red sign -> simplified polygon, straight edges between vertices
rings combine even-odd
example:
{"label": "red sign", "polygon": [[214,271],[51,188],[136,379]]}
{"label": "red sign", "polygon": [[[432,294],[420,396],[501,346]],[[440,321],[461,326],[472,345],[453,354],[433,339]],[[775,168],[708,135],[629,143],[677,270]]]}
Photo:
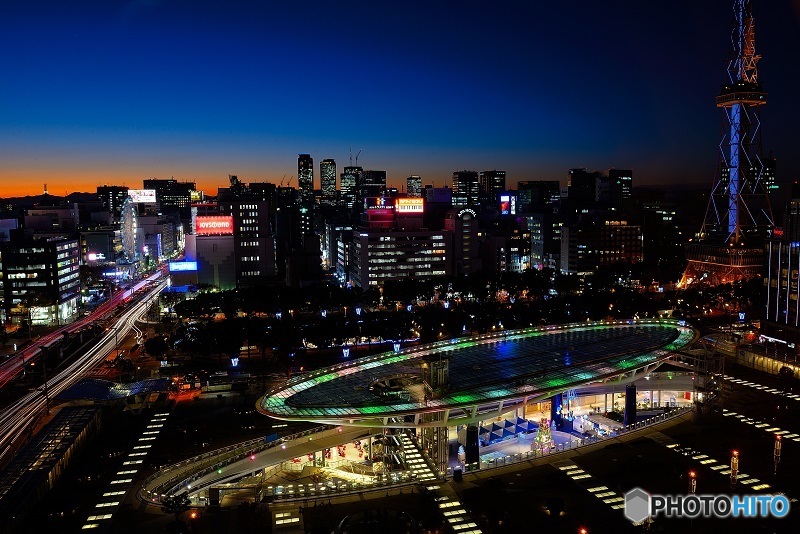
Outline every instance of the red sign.
{"label": "red sign", "polygon": [[233,216],[196,216],[195,231],[196,235],[233,235]]}

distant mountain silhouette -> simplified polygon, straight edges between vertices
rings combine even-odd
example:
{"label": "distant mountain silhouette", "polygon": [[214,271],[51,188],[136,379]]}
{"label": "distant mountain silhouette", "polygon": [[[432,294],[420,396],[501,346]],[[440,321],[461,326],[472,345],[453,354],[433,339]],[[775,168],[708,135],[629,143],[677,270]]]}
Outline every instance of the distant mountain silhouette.
{"label": "distant mountain silhouette", "polygon": [[67,203],[80,203],[99,200],[96,193],[80,192],[73,192],[65,197],[47,194],[19,197],[11,197],[0,199],[0,202],[7,204],[13,204],[19,207],[28,208],[33,207],[37,205],[42,206],[55,206]]}

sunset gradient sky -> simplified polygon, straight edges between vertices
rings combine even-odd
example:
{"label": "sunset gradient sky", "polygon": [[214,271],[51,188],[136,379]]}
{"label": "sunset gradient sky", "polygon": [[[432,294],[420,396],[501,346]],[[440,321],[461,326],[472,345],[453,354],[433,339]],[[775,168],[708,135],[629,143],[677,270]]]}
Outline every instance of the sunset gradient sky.
{"label": "sunset gradient sky", "polygon": [[[565,179],[568,167],[633,168],[636,184],[709,183],[715,171],[722,116],[713,103],[725,75],[732,15],[730,0],[647,2],[627,0],[556,2],[244,2],[217,0],[45,1],[4,2],[0,12],[0,197],[41,193],[46,181],[51,194],[93,190],[100,184],[123,184],[137,188],[148,177],[194,180],[211,195],[235,173],[244,181],[275,181],[296,174],[296,154],[308,152],[313,156],[318,187],[318,161],[334,157],[341,173],[351,145],[364,168],[386,169],[391,183],[398,186],[408,174],[422,174],[424,183],[449,184],[454,169],[507,169],[509,182],[526,179]],[[800,0],[762,0],[755,3],[761,79],[771,98],[763,113],[765,150],[775,149],[781,182],[800,178],[797,130],[800,108],[794,103],[800,82]]]}

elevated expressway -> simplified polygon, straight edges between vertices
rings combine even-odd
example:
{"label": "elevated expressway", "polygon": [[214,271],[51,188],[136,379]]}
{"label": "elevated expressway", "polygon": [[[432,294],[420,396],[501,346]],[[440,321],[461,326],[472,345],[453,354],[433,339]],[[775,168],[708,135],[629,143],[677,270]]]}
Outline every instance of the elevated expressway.
{"label": "elevated expressway", "polygon": [[[131,330],[136,331],[135,321],[146,312],[152,298],[166,287],[163,278],[147,291],[139,293],[139,300],[122,311],[114,320],[114,324],[104,334],[99,337],[95,345],[69,364],[53,372],[47,379],[46,387],[50,397],[55,397],[79,381],[88,371],[101,364],[108,354],[114,350],[118,339],[124,338]],[[6,456],[12,452],[15,442],[26,433],[46,406],[47,400],[44,388],[38,388],[27,393],[10,405],[4,408],[0,416],[0,462],[7,461]],[[56,341],[52,340],[38,346],[36,350],[46,349]],[[156,281],[158,277],[153,275],[149,280]]]}
{"label": "elevated expressway", "polygon": [[[379,428],[408,428],[447,427],[472,423],[497,417],[528,404],[542,401],[569,390],[578,389],[584,394],[605,388],[612,382],[618,385],[628,383],[648,374],[690,347],[700,336],[696,330],[677,320],[645,320],[641,321],[604,321],[532,328],[451,340],[361,358],[293,378],[267,392],[256,404],[260,412],[277,419]],[[443,380],[441,387],[433,389],[419,383],[427,365]],[[412,386],[398,388],[388,395],[385,389],[375,387],[377,381],[399,380]]]}

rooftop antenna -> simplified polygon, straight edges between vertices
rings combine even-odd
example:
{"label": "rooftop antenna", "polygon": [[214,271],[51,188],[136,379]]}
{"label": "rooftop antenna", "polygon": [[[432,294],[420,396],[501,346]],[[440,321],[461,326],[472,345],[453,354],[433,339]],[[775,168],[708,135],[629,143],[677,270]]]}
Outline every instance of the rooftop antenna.
{"label": "rooftop antenna", "polygon": [[362,151],[360,148],[357,154],[355,159],[356,165],[357,167],[358,165],[358,158],[360,154]]}
{"label": "rooftop antenna", "polygon": [[44,183],[44,195],[47,195],[48,193],[47,183]]}
{"label": "rooftop antenna", "polygon": [[350,146],[349,153],[349,159],[350,165],[352,168],[353,164],[352,151],[352,146]]}

